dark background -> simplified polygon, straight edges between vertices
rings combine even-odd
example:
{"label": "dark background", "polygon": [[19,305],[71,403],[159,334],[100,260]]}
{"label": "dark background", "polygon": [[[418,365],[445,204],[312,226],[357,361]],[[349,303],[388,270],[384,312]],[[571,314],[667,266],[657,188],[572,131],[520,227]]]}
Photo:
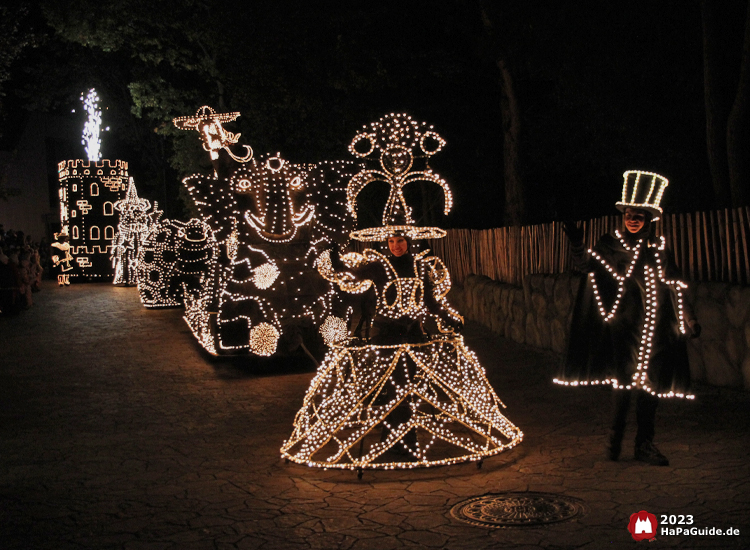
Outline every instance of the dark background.
{"label": "dark background", "polygon": [[[293,162],[350,159],[347,146],[358,130],[389,112],[404,112],[430,124],[447,140],[447,147],[430,162],[454,189],[455,207],[448,217],[430,215],[430,221],[446,227],[492,228],[507,223],[503,145],[508,125],[501,112],[505,97],[498,59],[509,67],[520,127],[517,174],[524,195],[523,224],[610,214],[620,192],[622,171],[640,168],[664,174],[671,182],[663,204],[667,211],[690,211],[730,205],[713,184],[706,141],[704,18],[700,1],[559,1],[487,2],[463,0],[427,1],[330,2],[85,0],[74,2],[13,2],[2,11],[2,150],[13,151],[30,112],[44,112],[71,134],[48,137],[49,163],[85,156],[79,139],[84,120],[79,96],[95,86],[105,109],[102,157],[127,160],[141,196],[158,201],[170,218],[191,215],[180,181],[186,174],[210,168],[196,134],[174,129],[171,118],[192,114],[203,104],[222,112],[239,110],[243,116],[226,128],[243,134],[239,143],[250,144],[257,154],[277,151]],[[711,21],[712,70],[719,75],[716,97],[725,118],[738,90],[748,0],[726,0]]]}

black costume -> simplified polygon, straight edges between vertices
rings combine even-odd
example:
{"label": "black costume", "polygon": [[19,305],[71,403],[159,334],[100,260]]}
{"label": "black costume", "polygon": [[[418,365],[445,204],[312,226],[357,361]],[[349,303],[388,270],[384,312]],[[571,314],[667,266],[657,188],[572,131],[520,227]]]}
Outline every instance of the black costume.
{"label": "black costume", "polygon": [[649,220],[638,233],[603,235],[594,248],[586,253],[581,243],[574,243],[573,254],[577,267],[587,275],[579,290],[574,311],[568,348],[556,383],[571,385],[611,384],[615,390],[613,398],[614,411],[609,442],[609,459],[618,460],[632,396],[636,399],[637,434],[635,440],[636,458],[653,464],[668,465],[668,460],[652,445],[655,429],[655,416],[659,398],[676,397],[692,399],[693,395],[689,393],[690,376],[685,337],[692,314],[683,300],[682,291],[687,286],[675,278],[676,270],[671,254],[666,250],[663,238],[655,239],[650,236],[651,224]]}
{"label": "black costume", "polygon": [[579,268],[588,275],[579,292],[573,315],[569,344],[561,375],[554,381],[568,385],[611,384],[618,389],[640,389],[659,397],[694,397],[688,393],[690,378],[685,341],[686,328],[689,316],[682,295],[685,284],[674,278],[675,268],[662,240],[654,242],[647,237],[645,228],[639,234],[604,235],[588,256],[579,250],[578,259]]}

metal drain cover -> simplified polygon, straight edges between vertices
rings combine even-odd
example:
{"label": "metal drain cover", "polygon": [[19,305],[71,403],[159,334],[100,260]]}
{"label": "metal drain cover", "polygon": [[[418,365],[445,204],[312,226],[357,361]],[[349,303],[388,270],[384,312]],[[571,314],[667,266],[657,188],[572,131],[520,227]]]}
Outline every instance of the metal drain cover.
{"label": "metal drain cover", "polygon": [[586,513],[586,509],[581,500],[575,498],[551,493],[529,492],[510,492],[498,494],[490,494],[469,499],[452,507],[450,514],[456,519],[476,526],[495,528],[535,526],[571,520]]}

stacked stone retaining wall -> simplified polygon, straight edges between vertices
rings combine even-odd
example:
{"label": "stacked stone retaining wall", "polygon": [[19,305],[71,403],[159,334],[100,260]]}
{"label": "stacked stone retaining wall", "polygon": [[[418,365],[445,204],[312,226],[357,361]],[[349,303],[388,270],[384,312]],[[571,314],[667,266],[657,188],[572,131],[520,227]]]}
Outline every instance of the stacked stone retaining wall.
{"label": "stacked stone retaining wall", "polygon": [[[485,276],[469,275],[462,286],[452,289],[450,300],[468,319],[478,322],[499,335],[517,342],[548,350],[560,355],[564,353],[570,326],[574,302],[581,279],[580,274],[566,273],[554,275],[535,274],[526,277],[521,287],[495,281]],[[689,340],[688,347],[692,378],[712,385],[750,388],[750,287],[723,283],[693,282],[686,294],[686,301],[691,306],[703,328],[700,338]]]}

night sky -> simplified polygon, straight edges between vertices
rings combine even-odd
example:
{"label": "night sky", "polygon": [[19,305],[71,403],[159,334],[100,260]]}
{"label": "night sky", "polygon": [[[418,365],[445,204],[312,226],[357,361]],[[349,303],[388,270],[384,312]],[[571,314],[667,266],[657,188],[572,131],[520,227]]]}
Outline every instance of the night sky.
{"label": "night sky", "polygon": [[[615,2],[571,1],[485,2],[492,33],[483,25],[481,1],[336,3],[246,2],[238,10],[235,2],[105,0],[99,1],[32,3],[19,28],[35,33],[39,47],[23,49],[3,85],[3,149],[12,149],[26,110],[41,110],[64,118],[74,129],[83,125],[72,111],[82,91],[95,86],[101,95],[110,132],[103,135],[105,157],[128,160],[142,196],[160,201],[170,216],[188,217],[180,193],[180,178],[209,166],[196,136],[173,129],[170,118],[194,113],[203,104],[243,114],[230,130],[242,132],[241,143],[250,144],[257,154],[277,151],[292,162],[350,159],[346,146],[359,129],[389,112],[406,112],[433,125],[449,144],[430,164],[451,183],[456,199],[453,213],[439,221],[445,227],[495,227],[503,224],[503,127],[498,56],[508,62],[521,119],[520,165],[527,205],[525,223],[608,215],[619,195],[622,171],[635,168],[659,172],[672,181],[664,202],[666,211],[693,211],[714,206],[706,148],[701,17],[699,1]],[[746,1],[727,1],[720,24],[726,101],[731,102],[737,86]],[[84,156],[77,133],[53,147],[57,155]]]}

